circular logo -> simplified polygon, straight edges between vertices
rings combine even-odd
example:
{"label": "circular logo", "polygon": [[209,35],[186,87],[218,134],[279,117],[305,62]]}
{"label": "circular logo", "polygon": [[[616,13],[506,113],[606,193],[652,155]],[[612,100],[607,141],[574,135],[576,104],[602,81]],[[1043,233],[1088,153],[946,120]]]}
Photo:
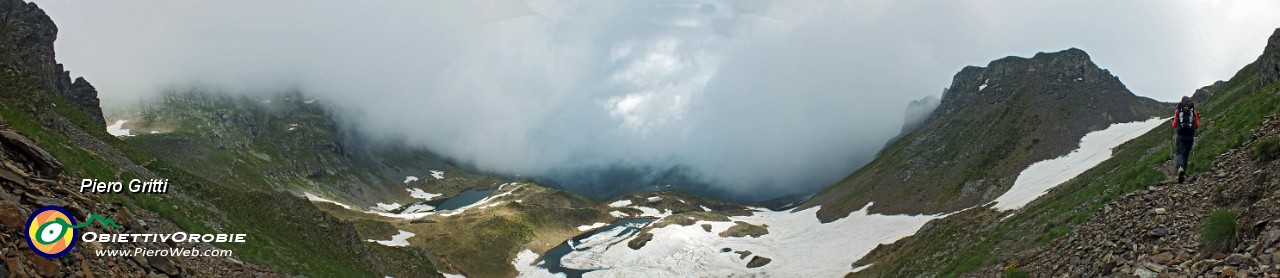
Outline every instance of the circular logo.
{"label": "circular logo", "polygon": [[38,209],[32,213],[27,223],[27,234],[26,238],[32,251],[43,257],[52,259],[60,257],[68,253],[74,246],[77,240],[76,232],[73,226],[77,223],[68,211],[58,206],[46,206]]}

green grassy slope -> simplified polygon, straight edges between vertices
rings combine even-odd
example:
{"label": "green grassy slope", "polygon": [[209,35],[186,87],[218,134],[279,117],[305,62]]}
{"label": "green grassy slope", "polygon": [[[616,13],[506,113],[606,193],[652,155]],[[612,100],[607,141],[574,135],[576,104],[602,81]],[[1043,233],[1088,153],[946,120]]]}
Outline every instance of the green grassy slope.
{"label": "green grassy slope", "polygon": [[[954,277],[987,265],[1002,265],[1017,262],[1019,251],[1047,243],[1068,232],[1071,227],[1088,219],[1104,205],[1118,197],[1165,180],[1169,173],[1172,131],[1168,128],[1158,128],[1117,148],[1112,158],[1052,191],[1018,211],[1002,213],[986,208],[971,209],[929,224],[914,236],[875,250],[862,262],[875,264],[854,276],[885,277],[937,276]],[[1195,175],[1205,170],[1212,159],[1241,144],[1266,116],[1280,114],[1280,81],[1257,90],[1259,74],[1256,63],[1246,66],[1197,107],[1202,116],[1202,128],[1191,158],[1190,173]]]}
{"label": "green grassy slope", "polygon": [[[265,264],[283,272],[318,277],[354,277],[390,274],[401,275],[432,275],[436,273],[422,257],[409,258],[393,254],[400,251],[383,251],[367,246],[350,225],[325,214],[301,198],[273,190],[257,189],[210,181],[112,137],[91,121],[89,117],[59,96],[41,91],[31,83],[29,77],[9,75],[0,80],[0,119],[47,150],[64,165],[66,173],[70,176],[110,180],[152,177],[169,178],[172,184],[170,194],[113,194],[104,196],[123,203],[133,209],[154,211],[190,233],[220,232],[249,234],[247,244],[221,244],[217,247],[235,251],[237,256],[250,262]],[[134,171],[134,162],[144,167],[143,172]],[[103,151],[119,153],[122,157],[99,153]]]}

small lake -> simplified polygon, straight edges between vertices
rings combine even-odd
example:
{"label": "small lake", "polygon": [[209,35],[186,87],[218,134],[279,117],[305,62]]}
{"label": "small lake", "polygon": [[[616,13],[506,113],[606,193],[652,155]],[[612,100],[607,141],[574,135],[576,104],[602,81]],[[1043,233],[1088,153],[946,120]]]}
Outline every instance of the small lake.
{"label": "small lake", "polygon": [[[578,235],[548,251],[542,258],[542,262],[539,266],[553,273],[562,273],[569,277],[580,277],[591,270],[572,269],[561,266],[561,259],[566,255],[572,252],[589,250],[592,247],[581,247],[583,240],[601,233],[613,233],[612,237],[619,238],[623,238],[631,236],[639,232],[644,227],[657,219],[651,218],[641,218],[637,219],[626,219],[618,220],[604,227],[585,233]],[[621,248],[628,248],[623,241]],[[580,246],[576,249],[572,246]]]}
{"label": "small lake", "polygon": [[[391,213],[405,213],[405,210],[411,207],[422,204],[430,205],[433,208],[429,211],[434,211],[455,210],[478,202],[491,195],[497,189],[489,190],[482,190],[468,189],[453,197],[422,202],[411,203],[391,211]],[[416,211],[419,212],[426,212],[424,211]]]}
{"label": "small lake", "polygon": [[474,204],[491,195],[491,194],[497,190],[481,190],[469,189],[456,196],[438,201],[438,205],[427,202],[435,207],[434,211],[455,210],[470,205]]}

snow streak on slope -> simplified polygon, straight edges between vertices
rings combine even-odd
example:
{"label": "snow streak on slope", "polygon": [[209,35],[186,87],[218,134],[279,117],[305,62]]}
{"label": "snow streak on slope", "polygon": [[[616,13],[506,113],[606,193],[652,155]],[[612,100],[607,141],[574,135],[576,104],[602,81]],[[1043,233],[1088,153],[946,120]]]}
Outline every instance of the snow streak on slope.
{"label": "snow streak on slope", "polygon": [[398,214],[380,211],[372,211],[364,210],[345,204],[325,198],[319,196],[305,191],[303,197],[312,202],[319,202],[335,204],[345,209],[376,215],[393,218],[397,218],[411,220],[421,218],[435,213],[433,212],[406,212]]}
{"label": "snow streak on slope", "polygon": [[995,210],[1011,210],[1020,208],[1044,194],[1050,189],[1068,181],[1091,168],[1110,158],[1112,154],[1112,149],[1139,136],[1166,121],[1167,119],[1154,118],[1146,121],[1113,124],[1106,129],[1088,133],[1082,138],[1078,149],[1062,157],[1038,162],[1033,164],[1019,174],[1013,186],[1005,193],[993,201]]}
{"label": "snow streak on slope", "polygon": [[598,222],[590,225],[583,225],[576,228],[581,231],[586,231],[606,226],[609,223]]}
{"label": "snow streak on slope", "polygon": [[123,129],[123,124],[127,122],[127,120],[118,120],[110,125],[106,127],[107,132],[112,135],[118,137],[134,136],[130,133],[130,129]]}
{"label": "snow streak on slope", "polygon": [[399,247],[408,246],[409,244],[407,239],[415,235],[414,233],[402,230],[399,230],[398,234],[392,236],[392,239],[388,240],[378,240],[370,239],[366,241],[373,242],[387,246]]}
{"label": "snow streak on slope", "polygon": [[[701,221],[689,226],[672,225],[652,230],[654,238],[639,250],[630,249],[625,242],[630,238],[613,238],[614,233],[600,233],[582,241],[601,242],[615,244],[597,244],[595,248],[570,253],[560,260],[563,266],[578,269],[596,269],[585,276],[624,276],[642,272],[648,277],[717,277],[759,275],[797,277],[840,277],[852,271],[851,264],[880,244],[890,243],[915,233],[926,222],[946,215],[869,215],[866,207],[834,222],[823,224],[818,221],[816,208],[798,212],[777,212],[760,209],[752,216],[732,217],[730,222]],[[731,221],[741,221],[757,225],[768,225],[768,234],[755,238],[722,237],[717,234],[736,224]],[[752,257],[743,258],[732,252],[720,252],[724,247],[737,251],[750,251],[754,254],[772,259],[771,263],[759,268],[746,268],[746,264]],[[529,262],[516,260],[516,267],[522,271],[522,275],[539,276],[548,274],[545,269],[528,267],[519,264]],[[701,224],[711,224],[712,232],[704,231]]]}
{"label": "snow streak on slope", "polygon": [[425,200],[429,201],[437,197],[442,196],[442,194],[432,193],[427,192],[419,188],[406,188],[412,198],[416,198]]}

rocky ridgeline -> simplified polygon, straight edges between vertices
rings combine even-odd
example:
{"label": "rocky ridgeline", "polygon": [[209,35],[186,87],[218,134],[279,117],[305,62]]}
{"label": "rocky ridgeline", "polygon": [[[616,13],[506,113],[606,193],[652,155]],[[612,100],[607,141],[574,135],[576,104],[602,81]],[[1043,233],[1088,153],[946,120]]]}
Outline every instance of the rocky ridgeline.
{"label": "rocky ridgeline", "polygon": [[[1260,139],[1280,137],[1280,116],[1270,116],[1242,147],[1229,151],[1215,160],[1208,171],[1196,175],[1186,184],[1166,182],[1130,194],[1107,204],[1091,219],[1045,247],[1030,251],[1015,262],[1006,262],[1008,270],[1024,271],[1038,277],[1099,277],[1103,276],[1152,277],[1280,277],[1280,189],[1280,160],[1264,161],[1251,155],[1250,151]],[[1207,250],[1201,246],[1200,231],[1206,217],[1219,208],[1238,214],[1234,243],[1223,251]],[[998,275],[1007,269],[989,268],[973,274],[983,277]]]}
{"label": "rocky ridgeline", "polygon": [[92,213],[103,214],[123,226],[123,230],[108,230],[97,223],[78,230],[79,232],[118,233],[172,233],[180,231],[175,224],[147,211],[132,211],[118,203],[106,200],[97,195],[80,193],[74,190],[78,182],[64,174],[60,163],[25,137],[4,127],[0,127],[0,185],[0,248],[0,277],[84,277],[213,276],[222,277],[281,276],[262,266],[243,262],[232,257],[148,257],[138,256],[126,257],[96,256],[94,250],[142,248],[152,250],[175,248],[206,250],[216,249],[213,245],[192,243],[99,243],[81,242],[67,255],[57,260],[46,259],[32,252],[26,242],[24,229],[30,213],[39,207],[53,205],[66,207],[77,220],[83,221]]}
{"label": "rocky ridgeline", "polygon": [[[0,0],[0,73],[9,78],[26,77],[35,79],[29,81],[37,83],[32,88],[59,95],[78,106],[101,127],[105,127],[105,121],[102,114],[96,89],[83,78],[70,79],[70,72],[65,71],[62,64],[56,63],[54,55],[54,43],[58,29],[50,18],[35,3],[27,3],[23,0]],[[28,109],[48,109],[48,99],[36,98],[42,101],[33,101],[25,105],[39,105]],[[35,92],[24,92],[39,96]]]}
{"label": "rocky ridgeline", "polygon": [[[1168,113],[1167,106],[1145,97],[1136,96],[1108,70],[1098,67],[1084,50],[1072,48],[1056,52],[1038,53],[1031,57],[1006,57],[992,61],[986,67],[968,66],[959,71],[933,111],[914,129],[909,130],[889,144],[881,155],[858,171],[802,205],[801,209],[821,205],[818,215],[824,222],[839,219],[873,201],[870,212],[890,214],[943,213],[957,211],[989,202],[1010,188],[1021,171],[1033,163],[1066,155],[1078,147],[1081,138],[1087,133],[1107,128],[1110,124],[1143,120]],[[916,106],[933,103],[919,101]]]}

